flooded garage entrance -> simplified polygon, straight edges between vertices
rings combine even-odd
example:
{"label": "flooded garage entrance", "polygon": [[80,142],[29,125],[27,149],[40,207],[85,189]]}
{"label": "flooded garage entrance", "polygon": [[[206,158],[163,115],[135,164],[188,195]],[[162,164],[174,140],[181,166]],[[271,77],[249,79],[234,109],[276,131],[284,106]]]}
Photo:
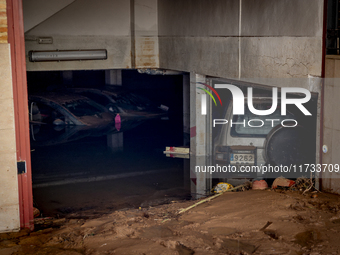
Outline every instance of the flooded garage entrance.
{"label": "flooded garage entrance", "polygon": [[[105,128],[83,129],[73,125],[54,125],[42,124],[38,120],[31,121],[31,148],[34,203],[44,216],[79,218],[91,218],[120,209],[131,208],[147,207],[191,198],[183,177],[183,159],[168,158],[163,153],[166,146],[183,146],[182,76],[153,76],[145,74],[140,74],[136,71],[127,70],[122,72],[123,88],[147,98],[151,101],[168,108],[167,114],[157,118],[130,118],[126,123],[123,115],[119,128],[116,122],[112,123],[113,129]],[[99,89],[105,82],[105,71],[78,71],[72,73],[72,83],[68,80],[63,79],[63,72],[40,72],[28,73],[29,96],[44,93],[59,93],[60,89],[79,88]],[[40,116],[45,114],[40,106]]]}

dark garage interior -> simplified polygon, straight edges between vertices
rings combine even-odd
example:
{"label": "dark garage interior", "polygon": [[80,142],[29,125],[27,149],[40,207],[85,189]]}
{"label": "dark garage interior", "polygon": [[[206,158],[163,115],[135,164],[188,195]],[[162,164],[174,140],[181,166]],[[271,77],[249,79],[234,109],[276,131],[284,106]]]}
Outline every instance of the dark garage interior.
{"label": "dark garage interior", "polygon": [[[168,116],[164,118],[144,120],[140,123],[125,130],[122,122],[122,131],[117,134],[123,138],[118,147],[109,147],[110,133],[93,132],[87,135],[85,131],[72,132],[69,138],[55,139],[56,132],[52,126],[42,128],[31,135],[33,193],[35,206],[40,209],[43,216],[84,218],[93,217],[120,209],[145,207],[190,198],[189,190],[184,188],[185,184],[183,178],[183,159],[167,158],[163,152],[166,146],[183,146],[182,75],[154,75],[142,74],[135,70],[122,70],[122,88],[146,97],[155,102],[169,107]],[[58,91],[62,88],[101,88],[105,86],[105,70],[96,71],[72,71],[72,82],[63,80],[63,71],[27,72],[29,95],[44,92]],[[31,129],[37,130],[32,124]],[[39,133],[44,133],[40,139]],[[47,135],[50,131],[53,135]],[[54,141],[49,143],[49,139]]]}

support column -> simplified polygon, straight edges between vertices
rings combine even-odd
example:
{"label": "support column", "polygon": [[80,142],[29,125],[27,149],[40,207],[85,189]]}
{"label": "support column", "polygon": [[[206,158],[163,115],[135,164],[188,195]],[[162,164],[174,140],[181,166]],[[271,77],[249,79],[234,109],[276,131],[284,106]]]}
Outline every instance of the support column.
{"label": "support column", "polygon": [[64,71],[62,72],[63,84],[66,85],[68,87],[74,87],[72,86],[73,84],[73,72],[71,71]]}
{"label": "support column", "polygon": [[118,133],[112,134],[107,135],[107,145],[111,152],[113,153],[118,152],[122,152],[123,150],[123,132]]}
{"label": "support column", "polygon": [[204,86],[197,82],[206,82],[205,76],[193,73],[190,73],[190,149],[191,153],[190,160],[190,174],[192,183],[191,187],[191,191],[194,198],[199,198],[208,194],[209,194],[211,187],[211,180],[207,173],[201,172],[196,172],[196,166],[200,166],[201,168],[210,164],[208,159],[209,151],[210,151],[209,144],[210,133],[208,125],[209,125],[210,111],[210,106],[207,102],[207,114],[202,116],[201,109],[201,102],[202,104],[201,95],[206,92],[196,88]]}
{"label": "support column", "polygon": [[185,74],[184,76],[183,74],[183,145],[185,146],[189,146],[190,144],[190,76],[189,74]]}
{"label": "support column", "polygon": [[[111,134],[107,136],[107,145],[113,153],[115,152],[119,152],[123,151],[123,131],[119,133]],[[110,70],[105,70],[105,84],[107,85],[122,86],[122,70],[120,69],[112,69]]]}
{"label": "support column", "polygon": [[122,70],[120,69],[113,69],[109,70],[105,70],[105,84],[107,85],[111,85],[122,86]]}
{"label": "support column", "polygon": [[[183,77],[183,146],[190,146],[190,75],[188,74],[184,74]],[[184,189],[188,191],[191,190],[190,168],[190,160],[185,159],[184,161],[183,159],[183,185]]]}

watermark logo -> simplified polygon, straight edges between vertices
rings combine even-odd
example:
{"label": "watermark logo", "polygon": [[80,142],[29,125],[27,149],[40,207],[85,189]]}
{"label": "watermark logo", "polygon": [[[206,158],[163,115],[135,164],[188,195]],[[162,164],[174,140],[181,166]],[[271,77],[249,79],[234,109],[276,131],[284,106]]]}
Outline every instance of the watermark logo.
{"label": "watermark logo", "polygon": [[[201,96],[201,113],[202,115],[206,115],[207,113],[207,99],[206,95],[208,94],[210,96],[214,102],[216,107],[217,105],[215,98],[211,92],[206,89],[200,87],[196,87],[206,92],[207,94],[203,94]],[[209,85],[204,83],[198,82],[198,84],[201,84],[205,86],[213,92],[217,97],[222,107],[222,103],[221,99],[219,95],[215,89]]]}
{"label": "watermark logo", "polygon": [[[308,102],[311,98],[311,93],[307,89],[294,87],[285,87],[281,89],[281,115],[286,115],[287,104],[293,104],[305,115],[313,115],[302,105]],[[245,97],[242,90],[235,85],[225,84],[216,84],[215,88],[220,88],[227,89],[231,92],[232,96],[233,108],[233,114],[240,115],[244,115]],[[262,116],[267,115],[274,113],[277,108],[278,104],[278,88],[272,88],[272,105],[270,109],[263,110],[259,110],[255,109],[253,102],[253,88],[248,86],[247,91],[247,102],[248,108],[250,112],[256,115]],[[206,94],[202,94],[202,115],[206,115],[207,104],[206,99]],[[287,98],[287,93],[296,93],[303,94],[306,96],[303,98]],[[220,97],[216,90],[212,87],[204,83],[198,83],[204,85],[216,94],[222,106],[222,102]],[[216,106],[217,106],[216,100],[212,94],[207,90],[203,88],[196,87],[208,93],[213,100]]]}
{"label": "watermark logo", "polygon": [[[247,87],[247,96],[245,96],[242,90],[237,86],[229,84],[215,84],[215,89],[228,89],[231,93],[232,99],[232,110],[233,115],[245,115],[245,106],[247,106],[248,110],[254,115],[261,117],[262,118],[248,120],[248,127],[261,127],[265,124],[265,120],[271,122],[273,128],[275,121],[281,121],[282,124],[286,121],[293,122],[296,124],[286,126],[294,127],[298,124],[296,120],[292,119],[283,120],[279,119],[264,119],[260,116],[268,116],[274,113],[278,109],[278,105],[280,104],[281,116],[287,116],[287,105],[295,105],[305,116],[309,116],[313,115],[302,105],[306,103],[311,99],[311,94],[309,90],[303,88],[293,87],[285,87],[281,88],[281,99],[278,98],[278,87],[272,87],[272,96],[265,100],[271,102],[271,107],[267,109],[255,109],[254,104],[253,87]],[[213,119],[213,128],[218,124],[223,125],[228,123],[232,124],[241,124],[245,127],[246,123],[244,118],[242,123],[237,123],[232,120],[222,119]],[[202,116],[207,114],[207,99],[206,94],[202,94],[201,111]],[[204,83],[200,83],[212,91],[218,98],[222,106],[221,98],[214,88]],[[200,89],[206,92],[211,97],[217,107],[216,101],[212,93],[206,89],[198,87]],[[299,94],[304,96],[297,98],[288,98],[287,94]],[[255,126],[253,122],[257,122],[260,124]]]}
{"label": "watermark logo", "polygon": [[[294,87],[285,87],[281,89],[281,115],[286,115],[287,104],[293,104],[305,115],[313,115],[301,104],[307,103],[311,98],[311,93],[307,89]],[[233,102],[233,114],[244,115],[245,97],[241,89],[234,85],[224,84],[216,84],[214,88],[220,88],[229,89],[232,94]],[[248,86],[247,91],[247,100],[248,108],[253,114],[261,116],[269,115],[273,113],[277,109],[278,101],[278,88],[274,87],[272,90],[272,105],[270,109],[264,110],[258,110],[254,108],[253,103],[253,88]],[[287,98],[287,93],[296,93],[303,94],[306,96],[303,98]]]}

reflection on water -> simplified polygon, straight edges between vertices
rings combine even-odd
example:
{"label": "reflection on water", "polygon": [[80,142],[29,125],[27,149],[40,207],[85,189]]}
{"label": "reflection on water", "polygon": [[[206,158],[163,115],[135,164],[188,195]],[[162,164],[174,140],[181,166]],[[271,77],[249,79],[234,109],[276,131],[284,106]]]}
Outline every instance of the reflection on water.
{"label": "reflection on water", "polygon": [[[187,190],[183,189],[183,159],[166,158],[163,152],[166,146],[182,146],[182,127],[169,121],[155,120],[149,120],[130,129],[125,129],[122,121],[122,132],[108,132],[104,129],[102,133],[74,127],[61,130],[44,130],[45,126],[41,125],[35,135],[39,134],[32,143],[32,165],[34,196],[34,200],[38,207],[43,211],[44,215],[61,216],[68,213],[83,213],[91,210],[91,218],[95,214],[108,213],[113,210],[128,207],[134,207],[145,206],[169,202],[169,198],[173,200],[190,197]],[[52,146],[40,146],[45,144]]]}
{"label": "reflection on water", "polygon": [[130,130],[140,125],[144,122],[143,120],[133,119],[128,119],[119,119],[119,123],[112,123],[108,125],[104,126],[97,127],[73,125],[50,125],[39,122],[32,122],[30,126],[31,147],[46,146],[55,145],[65,143],[82,139],[86,137],[100,137],[105,135],[109,135]]}

